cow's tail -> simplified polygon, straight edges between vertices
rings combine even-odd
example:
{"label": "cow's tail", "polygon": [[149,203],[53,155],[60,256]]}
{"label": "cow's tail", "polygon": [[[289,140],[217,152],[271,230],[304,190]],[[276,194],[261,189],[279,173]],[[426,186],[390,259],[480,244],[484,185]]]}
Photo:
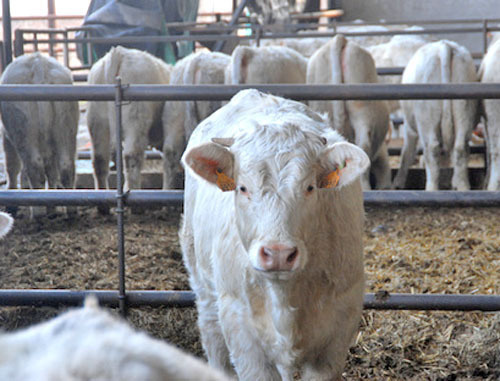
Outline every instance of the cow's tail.
{"label": "cow's tail", "polygon": [[[37,123],[43,131],[42,136],[48,137],[52,123],[52,118],[54,115],[54,105],[52,101],[37,101],[36,103],[38,112]],[[51,84],[52,80],[48,77],[51,69],[48,65],[47,61],[38,56],[39,52],[34,57],[33,68],[32,66],[33,74],[33,84]]]}
{"label": "cow's tail", "polygon": [[[198,109],[196,101],[186,101],[185,106],[185,128],[186,132],[190,134],[195,127],[200,122],[198,113]],[[197,83],[196,78],[197,71],[199,67],[200,56],[197,56],[191,59],[183,73],[183,85],[194,85]]]}
{"label": "cow's tail", "polygon": [[[348,42],[346,38],[342,35],[337,35],[332,41],[332,45],[329,52],[330,53],[331,73],[331,84],[342,84],[344,81],[343,69],[342,65],[344,52]],[[345,101],[341,100],[339,101],[332,101],[333,123],[334,128],[342,132],[344,129],[347,117],[346,112]]]}
{"label": "cow's tail", "polygon": [[242,46],[235,49],[232,55],[231,66],[231,84],[242,84],[246,83],[247,79],[247,71],[249,62],[253,55],[253,51],[246,47]]}
{"label": "cow's tail", "polygon": [[122,60],[122,53],[120,47],[112,47],[110,51],[107,54],[107,58],[104,62],[104,73],[105,83],[111,84],[115,84],[116,77],[120,75],[121,64]]}
{"label": "cow's tail", "polygon": [[[105,57],[103,70],[104,74],[104,83],[109,84],[116,84],[116,77],[121,76],[121,66],[123,58],[123,54],[122,47],[118,46],[119,47],[112,47]],[[116,126],[116,115],[114,107],[107,107],[108,115],[107,115],[110,126]],[[114,141],[114,136],[112,136],[110,140]]]}
{"label": "cow's tail", "polygon": [[[443,148],[447,153],[451,152],[453,146],[455,133],[454,132],[452,109],[452,101],[449,99],[443,99],[442,107],[441,128],[441,135],[443,143]],[[452,82],[452,70],[453,48],[447,43],[444,42],[440,44],[440,51],[439,49],[441,68],[441,83],[446,84]]]}

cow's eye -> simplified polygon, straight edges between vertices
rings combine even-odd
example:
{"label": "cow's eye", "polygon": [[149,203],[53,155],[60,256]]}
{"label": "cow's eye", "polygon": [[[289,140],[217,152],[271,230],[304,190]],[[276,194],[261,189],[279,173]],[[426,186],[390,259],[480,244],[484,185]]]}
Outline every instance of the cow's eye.
{"label": "cow's eye", "polygon": [[314,190],[314,186],[313,185],[309,185],[306,190],[309,194],[310,193]]}
{"label": "cow's eye", "polygon": [[247,193],[247,188],[244,186],[240,186],[239,189],[241,193]]}

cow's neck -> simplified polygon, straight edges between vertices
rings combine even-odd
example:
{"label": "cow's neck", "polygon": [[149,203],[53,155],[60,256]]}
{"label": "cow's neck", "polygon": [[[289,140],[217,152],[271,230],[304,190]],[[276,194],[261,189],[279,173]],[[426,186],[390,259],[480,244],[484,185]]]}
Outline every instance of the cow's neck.
{"label": "cow's neck", "polygon": [[272,318],[276,329],[281,332],[294,332],[297,319],[297,303],[294,290],[295,289],[293,281],[273,281],[267,280],[268,286],[268,294],[271,300]]}

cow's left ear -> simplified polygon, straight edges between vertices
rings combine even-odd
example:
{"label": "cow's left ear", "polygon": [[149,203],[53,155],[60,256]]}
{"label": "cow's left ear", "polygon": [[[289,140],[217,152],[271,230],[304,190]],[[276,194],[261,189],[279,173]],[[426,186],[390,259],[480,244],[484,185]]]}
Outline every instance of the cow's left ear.
{"label": "cow's left ear", "polygon": [[321,169],[318,175],[317,183],[319,188],[330,188],[341,187],[350,184],[363,174],[370,167],[370,161],[366,153],[360,148],[348,142],[339,142],[327,147],[320,157],[320,163]]}
{"label": "cow's left ear", "polygon": [[234,156],[227,148],[220,144],[210,142],[194,147],[185,153],[182,158],[182,164],[204,179],[217,186],[223,191],[229,191],[234,190],[236,186],[233,176]]}

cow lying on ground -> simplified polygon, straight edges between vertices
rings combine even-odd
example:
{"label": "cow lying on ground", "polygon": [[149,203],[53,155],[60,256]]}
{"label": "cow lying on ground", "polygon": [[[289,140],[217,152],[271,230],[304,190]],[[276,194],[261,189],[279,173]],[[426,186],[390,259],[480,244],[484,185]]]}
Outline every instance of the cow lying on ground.
{"label": "cow lying on ground", "polygon": [[[468,174],[468,158],[469,154],[468,143],[477,120],[477,100],[471,99],[459,99],[453,100],[445,99],[443,100],[409,100],[401,101],[405,121],[404,128],[404,141],[401,156],[401,164],[393,183],[393,187],[404,189],[409,168],[413,163],[415,157],[418,138],[422,144],[425,163],[426,179],[426,190],[439,190],[439,168],[445,164],[451,158],[453,168],[452,189],[464,191],[470,189]],[[473,60],[469,52],[463,47],[452,41],[443,40],[429,43],[418,49],[403,72],[402,84],[437,83],[466,83],[478,81]]]}
{"label": "cow lying on ground", "polygon": [[[18,189],[19,174],[22,168],[21,184],[22,188],[41,189],[47,188],[54,189],[61,188],[70,189],[74,187],[75,181],[76,138],[77,134],[79,117],[78,102],[72,101],[1,101],[0,106],[4,128],[4,138],[3,143],[5,154],[8,183],[8,189]],[[72,84],[72,77],[70,71],[53,58],[44,56],[38,52],[21,56],[8,65],[3,74],[1,80],[2,85],[65,85]],[[45,212],[44,207],[31,207],[31,217],[41,217]],[[16,208],[7,209],[15,215]],[[48,208],[49,214],[54,212],[54,208]],[[67,211],[73,214],[74,208]]]}
{"label": "cow lying on ground", "polygon": [[[174,178],[182,171],[179,164],[181,155],[192,132],[198,124],[221,106],[221,101],[211,100],[213,101],[167,101],[164,106],[162,119],[164,138],[163,150],[164,158],[163,189],[169,189],[175,186]],[[226,68],[230,60],[230,56],[222,53],[201,51],[188,56],[177,62],[171,73],[170,85],[178,85],[224,84]]]}
{"label": "cow lying on ground", "polygon": [[196,293],[202,343],[211,366],[231,372],[234,367],[240,380],[291,380],[295,371],[300,370],[304,380],[325,380],[340,379],[349,346],[357,331],[362,308],[364,281],[362,238],[363,232],[363,202],[359,178],[369,166],[369,159],[363,150],[345,141],[323,118],[301,103],[261,93],[256,90],[246,90],[238,93],[231,101],[200,124],[192,134],[182,160],[186,172],[184,214],[180,235],[184,261],[189,271],[191,287]]}
{"label": "cow lying on ground", "polygon": [[[141,171],[144,160],[144,153],[148,144],[161,149],[163,142],[163,133],[161,119],[164,102],[160,101],[132,101],[122,105],[122,125],[125,189],[141,189]],[[117,46],[111,49],[107,54],[94,64],[90,71],[88,78],[88,84],[116,84],[116,77],[120,77],[123,84],[169,84],[171,67],[158,58],[144,51]],[[96,188],[101,189],[109,188],[108,178],[110,156],[116,145],[116,110],[113,102],[103,102],[93,101],[88,104],[87,118],[88,126],[93,148],[92,155]],[[107,208],[100,207],[101,212],[106,212]]]}
{"label": "cow lying on ground", "polygon": [[[383,101],[361,101],[357,100],[345,101],[310,101],[309,104],[312,109],[318,112],[327,113],[333,127],[351,142],[362,148],[368,155],[371,161],[371,172],[375,175],[376,188],[390,188],[391,176],[387,148],[384,140],[388,130],[390,121],[387,103]],[[307,68],[307,84],[337,84],[378,83],[374,60],[367,51],[356,43],[348,40],[343,35],[338,35],[317,51],[309,60]],[[369,178],[369,170],[362,178],[363,189],[371,189]]]}
{"label": "cow lying on ground", "polygon": [[[485,99],[482,101],[486,122],[485,126],[486,138],[485,140],[487,149],[487,169],[486,184],[485,188],[488,190],[500,190],[500,101],[497,99]],[[489,46],[487,54],[484,57],[480,67],[479,75],[482,83],[500,83],[500,34],[496,33],[494,43]]]}
{"label": "cow lying on ground", "polygon": [[162,341],[152,338],[146,334],[132,329],[127,323],[112,315],[104,309],[98,307],[94,298],[87,298],[85,307],[67,312],[47,322],[14,333],[0,333],[0,379],[12,381],[53,381],[57,380],[74,381],[102,380],[111,381],[172,381],[187,380],[196,381],[224,381],[229,379],[219,371],[211,369],[203,362]]}
{"label": "cow lying on ground", "polygon": [[226,73],[226,84],[259,84],[282,83],[305,83],[306,79],[307,59],[295,50],[284,46],[249,47],[243,46],[239,46],[232,52],[231,61]]}

